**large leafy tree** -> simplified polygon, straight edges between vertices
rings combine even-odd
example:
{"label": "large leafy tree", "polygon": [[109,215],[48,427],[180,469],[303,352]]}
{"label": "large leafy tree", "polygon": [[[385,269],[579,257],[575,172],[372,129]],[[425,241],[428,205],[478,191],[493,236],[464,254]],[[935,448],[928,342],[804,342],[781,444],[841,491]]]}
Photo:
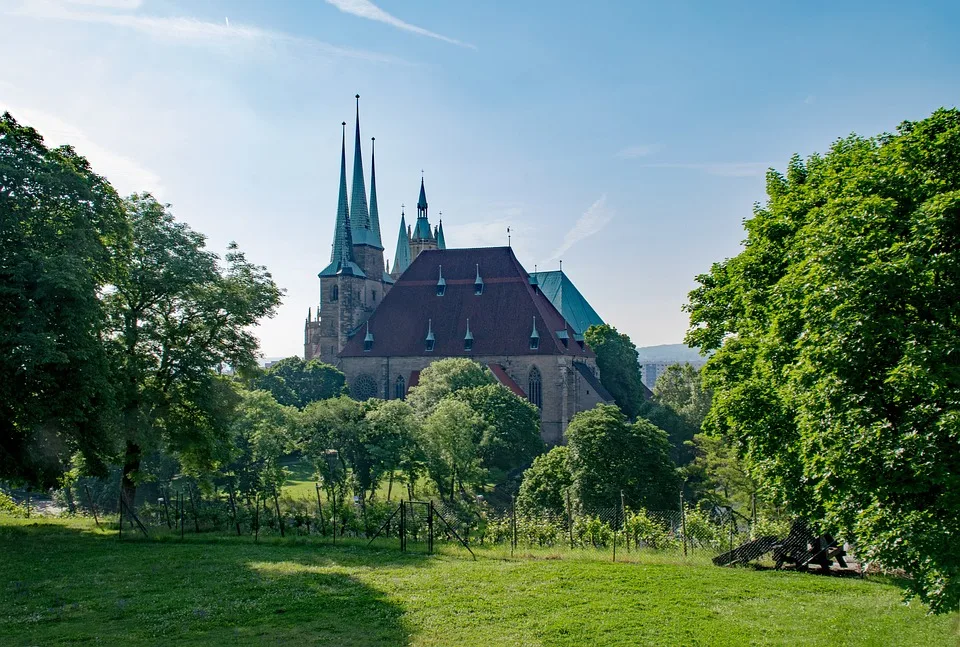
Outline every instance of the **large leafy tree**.
{"label": "large leafy tree", "polygon": [[690,425],[697,430],[701,429],[711,405],[711,392],[703,387],[700,372],[689,363],[671,365],[658,377],[653,390],[653,398],[657,403],[669,407],[686,421]]}
{"label": "large leafy tree", "polygon": [[240,389],[237,394],[238,400],[231,428],[231,461],[226,471],[235,479],[238,491],[248,497],[256,496],[260,493],[278,494],[287,476],[280,460],[292,451],[298,435],[299,418],[295,407],[280,405],[268,391],[249,391]]}
{"label": "large leafy tree", "polygon": [[482,485],[487,471],[482,468],[479,456],[477,439],[484,436],[487,426],[482,417],[467,404],[450,396],[440,401],[422,424],[420,439],[425,454],[427,469],[442,496],[453,500],[457,491],[465,492],[468,487]]}
{"label": "large leafy tree", "polygon": [[130,196],[125,205],[133,231],[133,248],[126,260],[126,271],[103,297],[110,324],[109,350],[112,358],[124,441],[122,489],[131,506],[134,502],[142,455],[156,448],[175,454],[188,472],[211,471],[226,458],[230,435],[229,418],[219,414],[220,399],[214,397],[215,370],[224,367],[247,368],[254,364],[258,343],[251,330],[260,318],[273,315],[282,295],[265,268],[252,264],[231,244],[223,263],[216,254],[205,249],[204,237],[173,218],[168,208],[147,194]]}
{"label": "large leafy tree", "polygon": [[754,475],[794,511],[818,521],[856,543],[863,556],[911,572],[914,590],[937,610],[956,608],[960,597],[960,327],[960,111],[940,109],[924,121],[902,123],[897,132],[870,138],[851,136],[837,141],[826,155],[791,159],[785,174],[770,171],[767,177],[768,199],[746,223],[746,247],[738,256],[713,266],[690,296],[691,327],[686,341],[717,353],[705,365],[705,385],[714,391],[713,408],[706,421],[711,431],[734,438]]}
{"label": "large leafy tree", "polygon": [[534,515],[544,513],[559,515],[564,515],[572,481],[569,465],[569,451],[567,446],[558,446],[534,459],[533,464],[524,473],[516,503],[517,507],[522,513]]}
{"label": "large leafy tree", "polygon": [[675,508],[680,484],[675,465],[670,457],[670,445],[665,433],[648,421],[640,419],[631,424],[620,409],[614,406],[601,404],[593,409],[578,413],[567,427],[569,463],[574,491],[580,503],[588,509],[610,507],[619,503],[621,490],[633,505],[654,509]]}
{"label": "large leafy tree", "polygon": [[482,465],[486,468],[495,468],[506,472],[531,463],[534,457],[543,452],[545,447],[540,435],[540,411],[526,399],[521,399],[504,386],[497,384],[488,384],[483,386],[467,388],[455,392],[451,397],[466,403],[481,416],[486,424],[482,427],[483,435],[475,440]]}
{"label": "large leafy tree", "polygon": [[592,326],[585,332],[585,340],[596,354],[596,359],[602,383],[614,398],[615,402],[630,419],[639,416],[644,400],[643,388],[636,347],[627,334],[620,333],[613,326],[603,324],[598,326]]}
{"label": "large leafy tree", "polygon": [[302,409],[312,402],[339,396],[344,393],[345,375],[335,367],[316,360],[305,361],[301,358],[295,356],[280,360],[256,375],[251,380],[253,388],[268,390],[279,403],[288,406],[295,406]]}
{"label": "large leafy tree", "polygon": [[408,401],[419,416],[424,417],[429,414],[445,396],[462,389],[496,383],[490,371],[477,362],[464,358],[448,358],[433,362],[420,373],[418,385],[409,390]]}
{"label": "large leafy tree", "polygon": [[93,172],[86,160],[68,146],[49,150],[36,130],[19,125],[8,112],[0,118],[0,476],[46,486],[56,483],[72,453],[81,451],[88,469],[101,472],[115,445],[110,416],[112,396],[107,359],[102,344],[104,313],[98,297],[104,286],[117,281],[122,271],[121,259],[129,242],[129,229],[121,201],[107,181]]}

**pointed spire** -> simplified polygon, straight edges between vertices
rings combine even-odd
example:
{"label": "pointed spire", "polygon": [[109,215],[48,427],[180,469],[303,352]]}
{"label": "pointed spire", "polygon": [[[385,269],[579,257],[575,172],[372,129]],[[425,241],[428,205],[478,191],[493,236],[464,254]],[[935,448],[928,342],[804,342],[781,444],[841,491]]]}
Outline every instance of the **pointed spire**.
{"label": "pointed spire", "polygon": [[376,187],[375,166],[375,136],[371,141],[371,183],[369,213],[371,236],[371,242],[377,246],[382,248],[381,235],[378,211]]}
{"label": "pointed spire", "polygon": [[442,250],[446,249],[445,239],[444,236],[442,224],[442,219],[441,219],[438,226],[436,235],[438,248]]}
{"label": "pointed spire", "polygon": [[307,321],[308,323],[311,322],[312,311],[312,307],[308,307]]}
{"label": "pointed spire", "polygon": [[342,122],[342,137],[340,183],[335,230],[334,246],[331,258],[331,263],[342,265],[352,261],[352,240],[351,221],[347,196],[345,150],[345,128],[346,122]]}
{"label": "pointed spire", "polygon": [[350,216],[352,227],[352,235],[355,244],[373,244],[370,218],[368,210],[366,193],[363,170],[359,118],[359,95],[356,95],[357,103],[353,179],[350,200]]}
{"label": "pointed spire", "polygon": [[476,266],[476,276],[474,285],[475,289],[475,294],[480,295],[483,293],[484,283],[480,275],[479,270],[479,263]]}
{"label": "pointed spire", "polygon": [[431,230],[428,218],[428,208],[425,193],[423,178],[421,180],[420,194],[417,206],[417,212],[418,216],[413,231],[412,240],[435,240],[435,236]]}
{"label": "pointed spire", "polygon": [[405,222],[405,215],[402,210],[401,220],[394,260],[394,273],[398,275],[403,273],[411,263],[411,253],[408,229]]}
{"label": "pointed spire", "polygon": [[424,182],[423,175],[421,179],[421,184],[418,202],[418,209],[423,209],[425,212],[428,206],[425,194]]}
{"label": "pointed spire", "polygon": [[474,338],[470,329],[469,322],[469,318],[467,318],[466,321],[466,333],[464,339],[472,341]]}
{"label": "pointed spire", "polygon": [[442,264],[439,267],[439,277],[436,288],[436,292],[437,296],[442,296],[445,294],[446,282],[442,274]]}

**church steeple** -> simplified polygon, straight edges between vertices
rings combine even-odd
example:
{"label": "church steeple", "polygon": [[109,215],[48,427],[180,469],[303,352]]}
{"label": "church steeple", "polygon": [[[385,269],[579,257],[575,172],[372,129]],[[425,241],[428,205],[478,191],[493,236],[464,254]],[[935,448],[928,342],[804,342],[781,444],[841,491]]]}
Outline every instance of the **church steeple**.
{"label": "church steeple", "polygon": [[370,203],[369,215],[370,219],[370,226],[372,234],[372,242],[377,246],[382,248],[380,225],[379,220],[376,187],[375,162],[375,137],[371,139],[371,180]]}
{"label": "church steeple", "polygon": [[342,122],[342,136],[340,182],[335,229],[330,261],[330,265],[321,272],[319,276],[329,276],[341,273],[359,275],[363,275],[353,258],[353,242],[351,221],[347,196],[345,150],[345,128],[346,122]]}
{"label": "church steeple", "polygon": [[438,226],[436,236],[438,249],[442,250],[446,249],[445,241],[444,236],[442,224],[442,219],[441,219]]}
{"label": "church steeple", "polygon": [[436,240],[431,229],[428,218],[428,206],[425,194],[424,181],[422,177],[419,197],[417,205],[418,216],[413,231],[412,240]]}
{"label": "church steeple", "polygon": [[401,220],[394,260],[393,271],[392,275],[397,277],[405,271],[411,262],[411,257],[410,242],[408,234],[408,230],[405,221],[405,215],[402,210]]}
{"label": "church steeple", "polygon": [[356,95],[357,104],[356,111],[355,145],[352,188],[350,199],[350,215],[354,244],[360,245],[365,244],[380,248],[378,235],[375,240],[371,225],[371,220],[368,208],[363,170],[359,116],[359,95]]}

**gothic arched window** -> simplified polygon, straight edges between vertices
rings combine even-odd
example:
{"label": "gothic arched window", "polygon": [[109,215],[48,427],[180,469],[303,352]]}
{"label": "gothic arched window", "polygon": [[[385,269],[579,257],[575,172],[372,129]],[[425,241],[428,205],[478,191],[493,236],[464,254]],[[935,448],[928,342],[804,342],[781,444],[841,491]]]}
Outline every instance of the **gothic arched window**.
{"label": "gothic arched window", "polygon": [[405,382],[403,376],[398,376],[395,382],[395,399],[405,399],[405,391],[406,393]]}
{"label": "gothic arched window", "polygon": [[530,369],[528,380],[528,388],[527,393],[529,401],[542,410],[542,385],[541,374],[537,367],[535,366]]}
{"label": "gothic arched window", "polygon": [[333,302],[338,301],[339,293],[339,291],[338,286],[334,285],[331,290],[331,292],[330,301]]}

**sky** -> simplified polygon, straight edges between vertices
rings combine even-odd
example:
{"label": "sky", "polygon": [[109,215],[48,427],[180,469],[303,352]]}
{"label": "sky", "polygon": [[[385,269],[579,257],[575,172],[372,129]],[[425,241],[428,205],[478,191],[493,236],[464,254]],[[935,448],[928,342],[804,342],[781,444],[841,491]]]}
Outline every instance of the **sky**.
{"label": "sky", "polygon": [[376,137],[378,202],[386,258],[392,260],[403,203],[411,221],[422,171],[433,225],[442,215],[448,247],[506,245],[510,226],[513,248],[528,271],[562,268],[603,318],[643,346],[681,342],[687,325],[686,295],[711,264],[737,254],[754,204],[763,201],[766,168],[784,169],[791,155],[824,152],[837,138],[854,132],[872,136],[960,101],[960,2],[639,2],[392,0],[0,0],[0,108],[39,130],[50,145],[70,143],[123,194],[150,190],[221,253],[234,240],[252,261],[267,266],[286,293],[278,314],[257,329],[265,357],[302,354],[305,312],[318,301],[318,273],[329,260],[338,192],[341,121],[348,121],[348,174],[352,168],[351,131],[358,92],[368,190],[370,137]]}

